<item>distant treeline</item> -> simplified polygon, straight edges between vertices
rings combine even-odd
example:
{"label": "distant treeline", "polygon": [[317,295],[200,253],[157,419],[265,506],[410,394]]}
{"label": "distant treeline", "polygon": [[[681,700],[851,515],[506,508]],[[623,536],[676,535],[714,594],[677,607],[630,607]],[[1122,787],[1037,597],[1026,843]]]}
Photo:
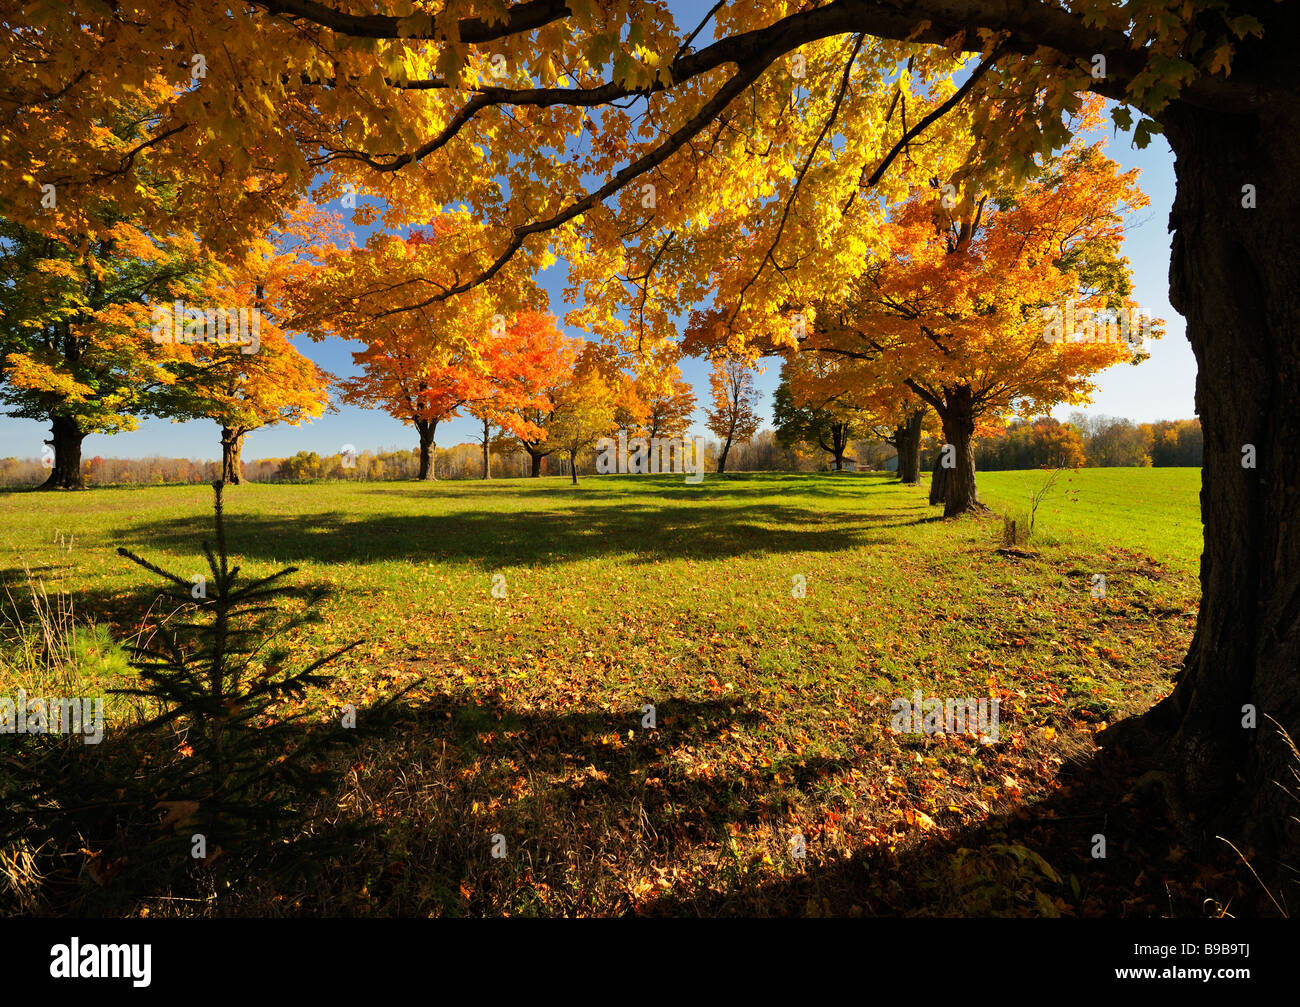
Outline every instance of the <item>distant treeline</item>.
{"label": "distant treeline", "polygon": [[1075,412],[1065,424],[1049,417],[1013,422],[1002,435],[979,438],[975,444],[976,469],[986,470],[1019,470],[1044,467],[1199,467],[1202,463],[1203,438],[1199,419],[1190,419],[1136,424],[1129,420],[1109,417],[1088,417]]}
{"label": "distant treeline", "polygon": [[[243,461],[242,469],[245,480],[255,482],[298,482],[335,479],[364,481],[413,480],[418,476],[419,452],[415,450],[365,451],[347,459],[340,453],[326,455],[305,451],[286,458],[263,458]],[[208,483],[220,477],[221,462],[159,457],[131,459],[94,457],[82,462],[87,485],[148,485]],[[817,468],[817,460],[779,445],[772,430],[761,431],[748,443],[732,444],[728,468],[745,470],[808,471]],[[482,475],[482,444],[464,443],[437,450],[433,468],[438,479],[480,479]],[[531,458],[514,444],[504,439],[492,445],[492,478],[522,478],[531,475]],[[33,486],[44,482],[48,475],[38,459],[0,458],[0,486]],[[543,458],[542,475],[569,475],[568,461],[557,453]],[[579,474],[594,473],[595,457],[591,455],[579,461]],[[719,448],[712,442],[706,454],[711,473]]]}
{"label": "distant treeline", "polygon": [[[242,468],[244,480],[256,482],[294,482],[327,479],[345,479],[367,481],[414,479],[418,473],[419,453],[415,450],[365,451],[347,459],[340,453],[325,455],[304,451],[287,458],[270,457],[243,461]],[[105,458],[97,456],[82,462],[87,485],[147,485],[209,483],[221,476],[221,462],[177,458],[151,457],[135,459]],[[436,451],[436,473],[439,478],[459,479],[482,477],[482,447],[476,444],[462,444]],[[0,458],[0,485],[27,486],[43,483],[49,475],[37,459]],[[516,477],[529,475],[528,456],[521,451],[493,451],[493,476]]]}
{"label": "distant treeline", "polygon": [[[1202,434],[1197,419],[1136,424],[1129,420],[1104,417],[1088,419],[1077,413],[1065,424],[1048,417],[1012,423],[1004,433],[976,440],[976,467],[987,471],[1063,466],[1133,467],[1152,466],[1201,466]],[[364,451],[352,458],[303,451],[287,458],[263,458],[243,462],[244,478],[254,482],[294,482],[335,479],[366,481],[413,480],[418,475],[419,453],[414,450]],[[125,459],[96,456],[83,462],[88,485],[148,485],[209,483],[220,476],[220,462],[158,457]],[[728,459],[728,471],[813,471],[827,467],[820,454],[782,446],[772,430],[764,429],[747,442],[732,445]],[[435,472],[439,479],[479,479],[482,475],[482,445],[466,443],[436,450]],[[38,459],[0,458],[0,486],[35,486],[49,476]],[[492,448],[493,478],[524,478],[531,473],[529,456],[504,440]],[[882,441],[865,440],[852,443],[850,454],[862,469],[884,469],[895,452]],[[542,475],[569,475],[568,462],[557,454],[544,458]],[[579,474],[594,473],[594,455],[579,461]],[[936,439],[925,454],[924,464],[931,465],[940,445]],[[709,473],[718,454],[718,444],[709,443]]]}

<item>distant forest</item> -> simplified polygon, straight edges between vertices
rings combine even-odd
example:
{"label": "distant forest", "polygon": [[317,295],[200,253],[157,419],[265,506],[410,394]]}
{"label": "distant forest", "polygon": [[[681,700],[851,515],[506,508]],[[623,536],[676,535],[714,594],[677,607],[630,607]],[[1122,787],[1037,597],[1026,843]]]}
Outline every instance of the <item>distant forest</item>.
{"label": "distant forest", "polygon": [[[1066,467],[1200,467],[1202,458],[1202,433],[1198,419],[1137,423],[1123,418],[1087,417],[1077,413],[1064,423],[1049,417],[1013,421],[1001,433],[976,439],[976,468],[987,471]],[[334,479],[373,481],[416,479],[419,459],[415,449],[360,452],[349,466],[341,453],[323,455],[305,451],[286,458],[262,458],[243,462],[244,478],[254,482],[289,482]],[[83,462],[88,485],[143,485],[206,483],[220,476],[220,462],[158,457],[128,459],[94,456]],[[812,471],[828,468],[828,456],[814,448],[782,446],[771,429],[762,430],[747,442],[731,446],[728,471]],[[464,443],[436,451],[435,473],[438,479],[482,479],[482,444]],[[491,473],[492,478],[520,478],[530,475],[530,458],[514,441],[504,438],[492,444]],[[38,459],[0,458],[0,486],[31,486],[44,482],[48,474]],[[859,471],[889,469],[896,453],[884,440],[863,439],[852,442],[849,454]],[[557,454],[544,458],[542,474],[568,475],[568,462]],[[939,438],[929,438],[921,461],[928,470],[941,446]],[[589,457],[579,465],[579,472],[594,472],[594,459]],[[710,444],[709,459],[716,458],[718,444]]]}

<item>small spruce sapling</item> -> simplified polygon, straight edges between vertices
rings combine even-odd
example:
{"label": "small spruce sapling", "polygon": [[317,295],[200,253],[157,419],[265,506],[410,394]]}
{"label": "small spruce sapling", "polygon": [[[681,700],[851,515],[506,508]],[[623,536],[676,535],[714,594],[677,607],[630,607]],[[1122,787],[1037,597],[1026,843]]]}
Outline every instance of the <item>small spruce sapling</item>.
{"label": "small spruce sapling", "polygon": [[122,547],[118,553],[171,583],[165,596],[180,605],[182,621],[165,625],[131,662],[142,680],[137,687],[115,690],[146,700],[154,714],[141,729],[171,728],[180,736],[186,757],[173,762],[161,775],[157,809],[165,813],[163,821],[187,838],[201,832],[209,850],[255,858],[259,849],[282,845],[301,797],[325,791],[338,780],[322,760],[323,749],[342,740],[342,730],[312,729],[301,710],[286,713],[280,706],[329,681],[321,669],[362,642],[356,641],[293,671],[284,666],[289,655],[270,646],[275,637],[306,622],[324,592],[310,591],[303,614],[286,616],[277,603],[287,602],[295,590],[282,582],[297,570],[292,566],[260,578],[242,577],[240,566],[231,566],[225,534],[222,499],[223,482],[214,482],[216,548],[203,542],[209,570],[202,592],[195,592],[193,580],[164,569]]}

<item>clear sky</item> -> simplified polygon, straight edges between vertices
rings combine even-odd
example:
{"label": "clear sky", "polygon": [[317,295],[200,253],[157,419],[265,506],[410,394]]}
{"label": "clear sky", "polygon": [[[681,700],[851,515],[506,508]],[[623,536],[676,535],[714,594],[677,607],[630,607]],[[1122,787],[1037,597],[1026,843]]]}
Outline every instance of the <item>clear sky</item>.
{"label": "clear sky", "polygon": [[[1168,270],[1170,239],[1166,226],[1174,192],[1173,158],[1165,139],[1157,135],[1144,151],[1131,146],[1128,135],[1112,136],[1107,153],[1125,168],[1141,168],[1141,185],[1151,204],[1128,218],[1124,252],[1132,262],[1136,298],[1144,315],[1165,319],[1166,337],[1151,343],[1151,356],[1143,364],[1115,366],[1097,376],[1098,390],[1087,413],[1121,416],[1140,422],[1194,416],[1195,361],[1185,337],[1183,320],[1168,303]],[[416,447],[415,431],[381,412],[340,405],[339,410],[302,427],[278,426],[253,432],[246,439],[243,458],[282,457],[304,450],[331,455],[348,443],[360,450]],[[172,423],[164,419],[147,419],[134,431],[111,436],[91,435],[84,440],[83,457],[146,457],[156,455],[214,460],[220,457],[218,430],[212,422]],[[49,425],[0,416],[0,456],[39,457]],[[353,372],[351,354],[360,344],[338,341],[315,343],[299,338],[298,348],[327,370],[341,377]],[[682,361],[683,374],[694,386],[699,404],[694,433],[703,433],[704,407],[708,397],[708,363],[695,359]],[[570,307],[563,298],[567,266],[562,260],[539,277],[550,295],[552,311],[562,318]],[[437,442],[443,448],[471,439],[473,421],[462,418],[438,427]],[[777,383],[780,362],[771,361],[756,383],[762,395],[760,412],[770,420],[771,394]],[[696,4],[683,4],[677,23],[693,27],[703,12],[690,16]],[[1063,405],[1054,412],[1061,419],[1078,407]]]}

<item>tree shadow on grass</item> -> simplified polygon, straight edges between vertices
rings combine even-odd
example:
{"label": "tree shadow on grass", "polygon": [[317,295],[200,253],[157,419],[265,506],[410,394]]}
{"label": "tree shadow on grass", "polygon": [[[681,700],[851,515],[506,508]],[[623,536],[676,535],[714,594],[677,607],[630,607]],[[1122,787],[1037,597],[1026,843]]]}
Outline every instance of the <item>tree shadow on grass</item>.
{"label": "tree shadow on grass", "polygon": [[[1186,823],[1175,823],[1158,789],[1143,785],[1145,767],[1132,763],[1123,754],[1099,749],[1062,766],[1058,789],[1043,800],[1015,805],[949,832],[914,832],[911,840],[892,847],[877,845],[846,859],[820,856],[811,842],[806,857],[778,880],[748,889],[670,893],[639,909],[639,914],[655,916],[788,916],[1206,918],[1227,911],[1237,915],[1279,915],[1265,892],[1227,846],[1206,835],[1189,842]],[[1286,866],[1270,865],[1275,878]]]}
{"label": "tree shadow on grass", "polygon": [[[33,609],[37,603],[32,594],[40,597],[42,608],[55,609],[61,604],[57,595],[66,591],[72,619],[79,625],[89,622],[110,624],[117,628],[116,638],[127,641],[135,632],[156,626],[159,620],[172,614],[176,606],[155,584],[110,589],[79,586],[67,590],[65,578],[78,576],[79,570],[75,564],[65,563],[22,568],[0,568],[0,626],[36,628],[40,622]],[[294,583],[283,588],[282,597],[308,602],[314,597],[327,595],[337,591],[336,587],[322,582],[309,582],[296,577]],[[196,556],[193,564],[195,573],[208,573],[205,558]],[[134,572],[136,568],[126,558],[121,558],[122,570]]]}
{"label": "tree shadow on grass", "polygon": [[[235,862],[214,873],[220,897],[193,905],[172,902],[176,888],[159,888],[150,870],[107,872],[105,866],[140,857],[100,808],[80,832],[82,851],[47,849],[18,909],[64,915],[122,914],[147,905],[176,911],[244,915],[561,915],[1204,916],[1208,899],[1240,914],[1263,907],[1248,878],[1226,849],[1187,850],[1155,791],[1134,788],[1139,768],[1113,753],[1091,752],[1061,768],[1059,789],[1037,803],[1011,806],[970,825],[912,833],[913,839],[838,859],[809,836],[806,859],[784,861],[777,871],[723,871],[730,837],[739,828],[770,828],[784,840],[791,799],[860,764],[858,759],[806,759],[765,766],[755,760],[714,763],[714,745],[735,731],[757,732],[771,719],[751,696],[670,697],[655,703],[656,728],[644,728],[642,709],[557,712],[527,706],[491,688],[480,694],[434,694],[358,711],[358,736],[343,751],[350,775],[336,795],[301,795],[301,830],[334,849],[309,886],[265,870],[243,875]],[[140,750],[126,731],[110,732],[97,752],[99,781],[138,777]],[[93,804],[105,795],[87,792],[85,777],[49,774],[46,794],[53,807]],[[639,890],[639,878],[664,878],[664,890]],[[345,731],[329,720],[310,730]],[[29,845],[39,849],[43,835],[29,830]],[[1106,857],[1093,857],[1103,835]]]}
{"label": "tree shadow on grass", "polygon": [[[726,771],[694,776],[681,772],[679,755],[707,745],[723,733],[757,725],[762,719],[741,696],[708,701],[673,696],[656,703],[657,728],[642,727],[642,710],[551,713],[516,709],[492,691],[475,697],[438,695],[414,702],[383,703],[357,711],[357,732],[332,720],[302,727],[339,736],[354,776],[342,794],[280,794],[301,810],[297,833],[264,837],[267,848],[306,838],[330,854],[317,863],[311,885],[279,875],[264,857],[246,872],[236,850],[221,869],[186,864],[188,835],[169,837],[154,801],[183,799],[184,793],[151,793],[146,763],[165,754],[166,740],[124,725],[111,725],[100,744],[82,749],[74,739],[0,735],[0,805],[17,779],[39,777],[41,805],[51,810],[19,830],[29,871],[0,888],[0,910],[61,915],[117,915],[164,903],[194,901],[210,882],[230,897],[209,903],[202,912],[255,914],[473,914],[512,910],[515,889],[529,876],[558,889],[564,882],[564,858],[586,839],[649,861],[667,849],[717,840],[733,822],[748,822],[780,812],[780,798]],[[845,767],[830,760],[811,760],[800,769],[804,782]],[[589,883],[617,885],[616,875],[597,864]],[[496,836],[512,851],[500,864],[491,854]],[[213,848],[224,844],[219,824],[205,837]],[[124,803],[118,785],[127,781],[133,797]],[[607,912],[618,900],[608,893],[599,900]],[[91,772],[44,771],[75,766]],[[476,895],[464,896],[467,877]]]}
{"label": "tree shadow on grass", "polygon": [[503,481],[445,480],[421,484],[408,482],[387,484],[371,492],[428,499],[445,491],[455,499],[494,498],[504,490],[551,495],[565,499],[622,500],[652,497],[686,503],[703,501],[777,497],[796,492],[803,495],[860,500],[904,485],[895,480],[877,477],[824,473],[709,473],[698,483],[688,483],[682,473],[665,474],[580,476],[580,483],[574,487],[567,477],[550,476],[540,480],[518,479]]}
{"label": "tree shadow on grass", "polygon": [[[911,528],[923,525],[943,522],[945,518],[943,514],[931,514],[908,521],[898,522],[878,525],[881,529]],[[932,509],[928,506],[915,508],[917,510],[928,510]]]}
{"label": "tree shadow on grass", "polygon": [[[356,516],[336,511],[308,516],[239,515],[238,556],[274,562],[363,563],[418,559],[424,562],[459,562],[497,570],[504,565],[547,565],[613,555],[631,555],[638,563],[677,558],[701,560],[799,552],[836,552],[884,542],[867,533],[888,515],[827,512],[780,504],[664,508],[635,503],[616,507],[590,507],[579,510],[543,509],[503,513],[472,511],[430,515]],[[127,525],[113,532],[115,540],[175,551],[192,549],[193,526],[187,519],[171,519]]]}

